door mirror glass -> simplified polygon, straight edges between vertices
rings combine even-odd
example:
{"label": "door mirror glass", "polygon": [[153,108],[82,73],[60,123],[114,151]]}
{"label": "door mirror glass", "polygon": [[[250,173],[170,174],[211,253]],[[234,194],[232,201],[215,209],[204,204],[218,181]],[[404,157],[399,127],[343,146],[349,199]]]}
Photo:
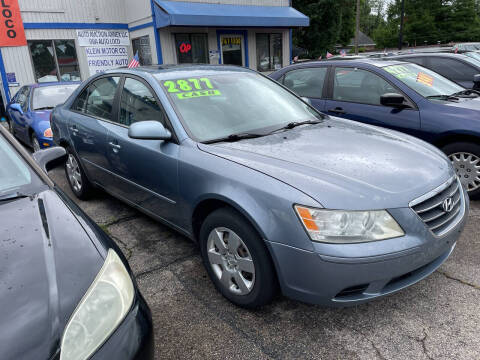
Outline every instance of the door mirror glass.
{"label": "door mirror glass", "polygon": [[396,93],[386,93],[380,97],[380,101],[381,105],[392,107],[403,107],[404,100],[404,96]]}
{"label": "door mirror glass", "polygon": [[172,136],[169,130],[166,129],[160,122],[153,120],[149,121],[143,121],[134,123],[129,127],[128,134],[129,137],[134,139],[153,140],[170,140]]}
{"label": "door mirror glass", "polygon": [[53,147],[37,151],[32,155],[35,161],[46,173],[50,170],[64,163],[66,159],[66,152],[64,148],[56,146]]}
{"label": "door mirror glass", "polygon": [[10,105],[10,107],[11,109],[19,112],[23,115],[23,111],[21,105],[18,103],[14,103]]}

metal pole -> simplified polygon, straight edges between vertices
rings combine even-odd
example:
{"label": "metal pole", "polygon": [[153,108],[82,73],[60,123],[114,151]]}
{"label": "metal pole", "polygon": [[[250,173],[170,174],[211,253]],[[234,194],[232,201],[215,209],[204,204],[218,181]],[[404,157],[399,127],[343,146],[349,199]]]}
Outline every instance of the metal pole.
{"label": "metal pole", "polygon": [[402,0],[401,8],[400,25],[399,40],[398,49],[400,50],[402,49],[403,41],[403,34],[404,22],[405,4],[405,0]]}
{"label": "metal pole", "polygon": [[359,36],[360,26],[360,0],[357,0],[356,7],[356,22],[355,41],[355,55],[358,55]]}

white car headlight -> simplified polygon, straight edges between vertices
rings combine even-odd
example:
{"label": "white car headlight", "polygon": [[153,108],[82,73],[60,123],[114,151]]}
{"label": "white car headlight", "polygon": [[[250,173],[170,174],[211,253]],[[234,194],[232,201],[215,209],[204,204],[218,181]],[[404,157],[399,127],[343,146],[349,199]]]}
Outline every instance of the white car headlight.
{"label": "white car headlight", "polygon": [[118,326],[127,314],[132,304],[134,296],[134,287],[129,274],[116,252],[110,249],[104,264],[100,271],[73,313],[67,325],[62,338],[60,360],[82,360],[87,359],[99,348]]}
{"label": "white car headlight", "polygon": [[295,209],[305,229],[313,241],[331,243],[357,243],[381,240],[403,236],[404,232],[398,224],[388,212],[384,210],[366,211],[350,211],[317,209],[295,205]]}

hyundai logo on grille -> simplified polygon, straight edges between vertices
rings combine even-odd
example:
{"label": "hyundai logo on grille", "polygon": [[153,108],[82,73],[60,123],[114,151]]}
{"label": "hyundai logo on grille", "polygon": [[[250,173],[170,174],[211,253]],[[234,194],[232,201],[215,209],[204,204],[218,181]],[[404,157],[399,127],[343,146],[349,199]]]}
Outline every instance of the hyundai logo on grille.
{"label": "hyundai logo on grille", "polygon": [[453,200],[450,196],[443,201],[442,206],[443,210],[448,213],[452,211],[453,207]]}

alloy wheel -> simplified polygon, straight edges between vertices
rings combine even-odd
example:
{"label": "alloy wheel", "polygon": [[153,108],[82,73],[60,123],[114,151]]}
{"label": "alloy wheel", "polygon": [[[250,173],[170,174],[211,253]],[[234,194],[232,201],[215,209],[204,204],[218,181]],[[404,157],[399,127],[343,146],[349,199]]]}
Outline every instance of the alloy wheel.
{"label": "alloy wheel", "polygon": [[82,189],[82,181],[80,169],[79,165],[75,157],[71,154],[69,154],[68,157],[66,164],[66,168],[69,181],[75,191],[79,193]]}
{"label": "alloy wheel", "polygon": [[237,234],[228,228],[219,227],[212,230],[208,236],[207,245],[207,252],[210,265],[221,284],[223,286],[231,292],[237,295],[247,295],[252,291],[255,281],[255,267],[250,252],[245,244]]}
{"label": "alloy wheel", "polygon": [[458,152],[449,155],[449,158],[452,162],[457,174],[459,177],[461,182],[465,189],[470,192],[476,190],[480,188],[480,158],[474,154],[465,152]]}

